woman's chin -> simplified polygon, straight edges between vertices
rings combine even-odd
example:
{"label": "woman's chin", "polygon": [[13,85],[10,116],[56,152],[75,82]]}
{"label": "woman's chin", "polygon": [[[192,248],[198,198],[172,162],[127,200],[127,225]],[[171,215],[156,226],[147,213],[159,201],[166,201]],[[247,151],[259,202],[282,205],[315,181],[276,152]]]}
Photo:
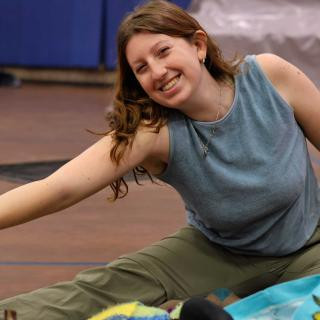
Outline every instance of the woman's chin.
{"label": "woman's chin", "polygon": [[158,102],[161,105],[167,108],[172,109],[178,109],[182,111],[187,104],[188,99],[183,95],[180,95],[173,98],[169,100],[162,100]]}

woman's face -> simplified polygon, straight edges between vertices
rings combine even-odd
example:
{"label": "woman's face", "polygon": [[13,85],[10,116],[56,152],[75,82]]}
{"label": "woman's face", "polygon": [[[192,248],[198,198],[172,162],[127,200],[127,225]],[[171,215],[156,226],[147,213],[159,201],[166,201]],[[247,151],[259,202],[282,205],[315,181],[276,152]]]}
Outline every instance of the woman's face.
{"label": "woman's face", "polygon": [[137,33],[129,41],[126,48],[126,55],[128,62],[141,86],[149,97],[161,105],[171,108],[183,108],[188,102],[196,90],[201,80],[202,66],[201,61],[205,56],[206,52],[201,49],[201,44],[188,42],[184,38],[172,37],[164,34],[142,33]]}

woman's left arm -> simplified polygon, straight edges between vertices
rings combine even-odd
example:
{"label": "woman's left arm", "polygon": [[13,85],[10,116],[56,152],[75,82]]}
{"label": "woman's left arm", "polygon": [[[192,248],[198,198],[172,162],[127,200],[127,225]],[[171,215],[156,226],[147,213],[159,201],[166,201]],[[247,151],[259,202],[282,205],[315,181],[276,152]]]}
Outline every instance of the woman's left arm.
{"label": "woman's left arm", "polygon": [[285,60],[273,54],[262,54],[257,56],[257,60],[271,81],[278,90],[280,94],[289,104],[293,108],[295,117],[297,121],[302,128],[307,139],[320,151],[320,91],[308,77],[299,69]]}

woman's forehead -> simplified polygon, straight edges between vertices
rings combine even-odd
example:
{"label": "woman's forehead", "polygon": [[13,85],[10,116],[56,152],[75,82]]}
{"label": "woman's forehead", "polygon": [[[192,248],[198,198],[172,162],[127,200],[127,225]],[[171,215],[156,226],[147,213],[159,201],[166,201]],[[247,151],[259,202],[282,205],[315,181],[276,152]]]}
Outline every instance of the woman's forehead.
{"label": "woman's forehead", "polygon": [[151,53],[160,45],[169,41],[173,41],[174,38],[170,36],[164,34],[152,33],[142,32],[144,33],[138,33],[133,35],[128,42],[126,49],[126,55],[129,63],[135,63],[136,58],[143,54]]}

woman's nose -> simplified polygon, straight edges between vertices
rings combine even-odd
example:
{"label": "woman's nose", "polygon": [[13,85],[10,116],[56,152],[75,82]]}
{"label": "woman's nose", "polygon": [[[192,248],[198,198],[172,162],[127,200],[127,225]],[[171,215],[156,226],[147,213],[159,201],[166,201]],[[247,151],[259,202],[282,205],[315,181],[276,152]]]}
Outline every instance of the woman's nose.
{"label": "woman's nose", "polygon": [[151,67],[152,76],[153,80],[159,80],[163,78],[166,75],[167,71],[166,67],[161,63],[157,62],[155,62]]}

